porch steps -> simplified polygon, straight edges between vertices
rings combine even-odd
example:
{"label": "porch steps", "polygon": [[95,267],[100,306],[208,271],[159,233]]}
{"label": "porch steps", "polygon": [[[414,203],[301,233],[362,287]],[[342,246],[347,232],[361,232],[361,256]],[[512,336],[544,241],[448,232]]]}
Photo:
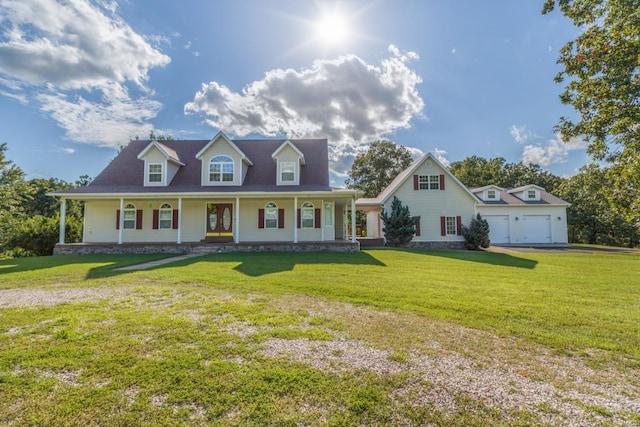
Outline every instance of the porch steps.
{"label": "porch steps", "polygon": [[385,243],[384,238],[364,237],[357,237],[356,240],[360,243],[360,247],[363,248],[385,247]]}

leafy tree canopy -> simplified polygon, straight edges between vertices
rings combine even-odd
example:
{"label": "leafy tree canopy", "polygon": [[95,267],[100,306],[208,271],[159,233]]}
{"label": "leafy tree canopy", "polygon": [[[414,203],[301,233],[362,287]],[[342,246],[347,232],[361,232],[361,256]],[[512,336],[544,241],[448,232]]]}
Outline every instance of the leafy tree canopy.
{"label": "leafy tree canopy", "polygon": [[360,154],[357,156],[349,172],[345,183],[348,188],[358,189],[364,191],[364,197],[375,197],[385,188],[390,184],[397,175],[411,164],[412,160],[411,152],[407,149],[392,142],[387,140],[381,140],[372,143],[366,153]]}
{"label": "leafy tree canopy", "polygon": [[461,161],[451,163],[449,169],[463,184],[469,187],[480,187],[491,184],[506,188],[518,187],[523,185],[532,184],[538,185],[550,192],[554,191],[562,180],[548,171],[543,170],[539,165],[534,164],[526,165],[521,162],[515,163],[506,163],[505,159],[500,157],[492,159],[487,159],[477,156],[471,156]]}
{"label": "leafy tree canopy", "polygon": [[606,160],[613,165],[607,172],[612,185],[607,194],[616,209],[625,214],[628,219],[640,219],[640,105],[640,4],[638,0],[546,0],[542,12],[547,15],[557,7],[582,30],[575,40],[567,42],[561,49],[558,63],[565,68],[554,77],[557,83],[568,81],[560,98],[564,104],[572,105],[581,117],[577,120],[561,116],[557,129],[566,141],[574,137],[584,138],[589,144],[588,151],[597,160]]}

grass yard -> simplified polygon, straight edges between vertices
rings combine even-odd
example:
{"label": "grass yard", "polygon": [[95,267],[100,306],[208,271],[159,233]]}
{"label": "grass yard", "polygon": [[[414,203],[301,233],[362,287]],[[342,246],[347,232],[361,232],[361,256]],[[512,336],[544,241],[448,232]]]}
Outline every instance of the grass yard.
{"label": "grass yard", "polygon": [[122,272],[116,268],[157,259],[160,255],[26,258],[0,261],[0,424],[25,425],[535,425],[640,425],[640,254],[593,251],[514,253],[390,250],[370,250],[355,254],[321,253],[274,253],[218,254],[188,259],[147,270]]}

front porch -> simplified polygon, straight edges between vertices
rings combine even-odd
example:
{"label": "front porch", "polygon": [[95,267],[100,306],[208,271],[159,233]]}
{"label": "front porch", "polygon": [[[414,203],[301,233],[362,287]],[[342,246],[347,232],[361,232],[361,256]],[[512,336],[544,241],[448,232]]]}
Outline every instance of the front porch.
{"label": "front porch", "polygon": [[156,253],[179,254],[199,253],[203,254],[212,253],[239,252],[357,252],[361,249],[359,241],[343,240],[335,240],[333,241],[275,242],[217,242],[209,243],[197,242],[189,243],[161,242],[147,243],[143,242],[135,243],[58,243],[54,249],[54,255],[114,254],[145,254]]}

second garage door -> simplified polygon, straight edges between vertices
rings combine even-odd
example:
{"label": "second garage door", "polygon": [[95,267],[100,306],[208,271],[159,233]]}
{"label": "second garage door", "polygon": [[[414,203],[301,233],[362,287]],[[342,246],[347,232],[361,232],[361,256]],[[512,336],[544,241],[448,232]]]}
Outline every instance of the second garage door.
{"label": "second garage door", "polygon": [[522,224],[523,228],[523,242],[527,243],[544,244],[552,242],[551,233],[551,226],[550,215],[524,215]]}
{"label": "second garage door", "polygon": [[510,243],[509,224],[509,215],[487,215],[482,217],[487,221],[489,226],[490,236],[490,244],[499,244]]}

